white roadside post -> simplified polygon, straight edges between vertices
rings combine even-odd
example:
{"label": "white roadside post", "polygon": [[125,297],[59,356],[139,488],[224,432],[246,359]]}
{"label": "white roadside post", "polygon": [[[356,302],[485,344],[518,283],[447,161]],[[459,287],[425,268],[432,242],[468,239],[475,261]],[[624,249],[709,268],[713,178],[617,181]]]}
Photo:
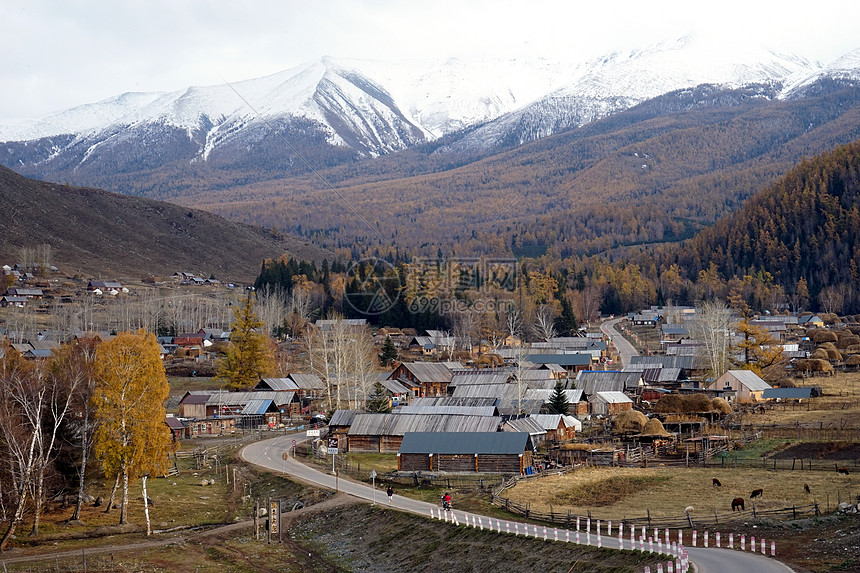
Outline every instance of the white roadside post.
{"label": "white roadside post", "polygon": [[377,472],[373,468],[370,474],[370,476],[372,480],[372,505],[375,505],[375,479],[377,476]]}

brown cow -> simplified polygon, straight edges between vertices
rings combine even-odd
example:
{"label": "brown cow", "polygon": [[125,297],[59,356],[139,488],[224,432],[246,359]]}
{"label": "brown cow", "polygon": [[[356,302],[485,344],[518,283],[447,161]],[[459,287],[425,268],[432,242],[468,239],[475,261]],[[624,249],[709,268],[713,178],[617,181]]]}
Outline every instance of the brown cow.
{"label": "brown cow", "polygon": [[848,469],[844,467],[839,467],[837,464],[836,469],[837,473],[847,475],[849,475],[849,473]]}
{"label": "brown cow", "polygon": [[715,478],[712,478],[712,485],[715,487],[722,487],[722,485],[719,479]]}
{"label": "brown cow", "polygon": [[745,508],[744,503],[744,498],[740,497],[736,497],[738,498],[733,499],[731,503],[732,510],[733,512],[737,510],[742,512]]}
{"label": "brown cow", "polygon": [[763,497],[763,489],[759,488],[761,489],[756,489],[751,492],[750,499],[753,499],[757,497]]}
{"label": "brown cow", "polygon": [[807,484],[809,483],[804,483],[804,490],[806,494],[810,494],[811,493],[810,486]]}

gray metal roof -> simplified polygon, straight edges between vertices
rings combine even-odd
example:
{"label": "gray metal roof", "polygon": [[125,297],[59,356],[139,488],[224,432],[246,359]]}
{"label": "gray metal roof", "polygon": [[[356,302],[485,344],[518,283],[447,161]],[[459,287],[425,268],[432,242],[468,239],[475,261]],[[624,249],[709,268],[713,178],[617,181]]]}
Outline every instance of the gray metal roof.
{"label": "gray metal roof", "polygon": [[468,374],[456,373],[453,375],[449,384],[451,386],[474,384],[503,384],[507,382],[510,376],[509,373],[503,372],[481,373],[477,372]]}
{"label": "gray metal roof", "polygon": [[574,427],[577,431],[581,431],[582,425],[578,419],[570,415],[554,414],[537,414],[530,417],[547,430],[556,430],[562,423],[565,428]]}
{"label": "gray metal roof", "polygon": [[598,392],[591,397],[588,401],[611,403],[629,403],[633,401],[630,398],[622,392],[606,391],[608,392]]}
{"label": "gray metal roof", "polygon": [[607,371],[582,371],[578,373],[575,383],[576,387],[582,390],[587,397],[599,392],[615,391],[620,392],[629,389],[634,389],[638,387],[642,379],[642,375],[637,372]]}
{"label": "gray metal roof", "polygon": [[298,389],[298,386],[293,381],[288,378],[263,378],[260,383],[257,384],[256,388],[262,390],[269,389],[273,391],[294,391]]}
{"label": "gray metal roof", "polygon": [[453,414],[479,416],[494,416],[498,414],[495,405],[485,406],[440,405],[418,405],[410,404],[396,409],[396,412],[402,414]]}
{"label": "gray metal roof", "polygon": [[336,410],[329,421],[329,426],[350,426],[355,418],[360,412],[356,410]]}
{"label": "gray metal roof", "polygon": [[205,405],[210,406],[240,406],[244,408],[245,405],[254,400],[271,400],[279,407],[291,403],[295,397],[295,392],[281,391],[261,391],[241,392],[215,391],[210,394]]}
{"label": "gray metal roof", "polygon": [[274,402],[270,399],[251,399],[244,407],[241,412],[242,415],[261,415],[266,413]]}
{"label": "gray metal roof", "polygon": [[546,430],[540,422],[532,415],[521,417],[522,418],[514,418],[507,420],[503,426],[503,430],[509,432],[525,432],[531,435],[542,435],[546,434]]}
{"label": "gray metal roof", "polygon": [[717,382],[727,376],[733,377],[750,391],[762,391],[772,388],[769,384],[762,379],[754,372],[750,370],[729,370],[720,377]]}
{"label": "gray metal roof", "polygon": [[[405,362],[400,365],[410,372],[418,382],[450,382],[452,377],[452,371],[445,365],[440,363],[424,362]],[[389,377],[394,378],[394,372]]]}
{"label": "gray metal roof", "polygon": [[531,354],[526,357],[529,361],[535,364],[557,364],[563,366],[587,366],[591,364],[592,359],[592,355],[587,353],[568,353],[564,354]]}
{"label": "gray metal roof", "polygon": [[[543,403],[548,403],[554,393],[554,389],[542,389],[528,388],[525,394],[526,399],[535,400],[542,400]],[[568,403],[575,403],[582,400],[583,391],[580,389],[565,389],[564,392],[567,398]]]}
{"label": "gray metal roof", "polygon": [[524,452],[531,449],[531,443],[527,432],[409,432],[404,435],[399,454],[487,454],[520,455]]}
{"label": "gray metal roof", "polygon": [[768,399],[807,399],[811,397],[812,392],[812,388],[808,387],[798,387],[796,388],[773,388],[765,389],[763,393],[763,398]]}
{"label": "gray metal roof", "polygon": [[474,407],[489,406],[494,406],[497,400],[491,397],[483,398],[463,398],[444,396],[438,397],[424,397],[416,398],[412,403],[412,405],[428,406],[433,405],[458,406],[470,406]]}
{"label": "gray metal roof", "polygon": [[348,435],[376,435],[401,436],[408,432],[496,432],[501,424],[501,418],[493,416],[473,416],[446,414],[371,414],[357,414],[350,427]]}
{"label": "gray metal roof", "polygon": [[288,378],[292,380],[299,389],[316,389],[318,390],[325,389],[325,383],[317,374],[311,373],[291,373]]}

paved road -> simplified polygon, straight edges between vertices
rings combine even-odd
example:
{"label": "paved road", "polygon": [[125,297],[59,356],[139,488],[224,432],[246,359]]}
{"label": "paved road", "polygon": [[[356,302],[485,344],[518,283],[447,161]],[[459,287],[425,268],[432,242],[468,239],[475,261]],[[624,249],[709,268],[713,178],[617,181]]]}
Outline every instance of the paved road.
{"label": "paved road", "polygon": [[[303,441],[304,434],[292,434],[251,444],[242,449],[242,458],[248,462],[276,472],[285,472],[294,478],[307,483],[341,491],[365,500],[387,505],[387,499],[383,490],[374,490],[368,485],[336,477],[305,465],[292,458],[283,461],[282,454],[290,449],[292,439]],[[791,569],[776,560],[759,555],[733,550],[709,548],[688,548],[689,558],[699,573],[791,573]],[[438,506],[395,494],[393,506],[397,509],[428,517],[439,510]],[[490,518],[456,510],[454,512],[461,525],[480,518],[486,528]],[[616,536],[602,536],[602,547],[618,549],[619,545]],[[629,532],[624,539],[624,547],[629,549]],[[655,566],[659,560],[656,555],[650,570],[657,571]],[[548,536],[554,538],[554,528],[547,528]],[[596,545],[596,532],[591,534],[591,543]],[[543,538],[543,526],[538,526],[538,535]],[[581,541],[585,543],[585,532],[580,532]],[[499,522],[504,532],[506,522]],[[560,540],[564,537],[564,531],[559,531]],[[533,535],[533,526],[529,526],[529,534]],[[575,532],[571,532],[571,540],[575,540]],[[667,562],[670,557],[663,557],[662,562]],[[513,532],[515,527],[512,521],[510,527]],[[494,528],[497,520],[492,520]],[[676,540],[677,533],[673,532]]]}
{"label": "paved road", "polygon": [[618,351],[621,358],[622,366],[629,366],[632,356],[636,356],[639,354],[632,344],[617,331],[614,327],[624,318],[616,318],[602,323],[600,327],[601,331],[609,337]]}

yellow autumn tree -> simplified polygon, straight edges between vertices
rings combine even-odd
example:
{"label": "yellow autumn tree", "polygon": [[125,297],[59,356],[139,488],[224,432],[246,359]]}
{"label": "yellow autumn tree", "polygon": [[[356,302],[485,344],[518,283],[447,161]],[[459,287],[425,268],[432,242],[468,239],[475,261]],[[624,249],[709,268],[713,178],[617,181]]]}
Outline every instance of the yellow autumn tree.
{"label": "yellow autumn tree", "polygon": [[96,382],[92,400],[97,427],[94,444],[96,458],[100,460],[106,475],[120,477],[122,485],[120,524],[128,523],[128,491],[130,479],[165,471],[172,443],[169,430],[165,423],[165,404],[169,394],[169,386],[159,352],[159,346],[153,334],[140,330],[136,333],[124,332],[99,346],[96,356]]}
{"label": "yellow autumn tree", "polygon": [[226,380],[229,387],[234,390],[246,390],[255,386],[262,378],[273,370],[274,364],[268,338],[261,330],[263,324],[258,318],[253,309],[253,301],[248,297],[244,301],[234,308],[234,321],[231,325],[230,344],[225,355],[220,362],[218,370],[218,375]]}

